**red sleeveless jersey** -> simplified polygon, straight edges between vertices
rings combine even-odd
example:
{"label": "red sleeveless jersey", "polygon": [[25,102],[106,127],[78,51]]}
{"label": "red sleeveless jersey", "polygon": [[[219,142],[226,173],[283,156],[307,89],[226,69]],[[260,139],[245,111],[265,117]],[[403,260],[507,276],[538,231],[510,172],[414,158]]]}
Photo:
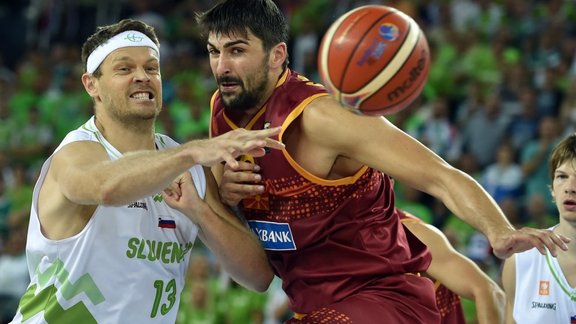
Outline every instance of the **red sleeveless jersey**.
{"label": "red sleeveless jersey", "polygon": [[[304,170],[285,150],[272,150],[262,158],[245,157],[259,165],[266,190],[265,194],[243,201],[240,207],[251,228],[258,236],[267,252],[270,261],[276,273],[283,281],[283,287],[290,299],[292,310],[301,313],[306,313],[342,300],[354,294],[381,284],[380,278],[401,274],[425,271],[430,263],[431,257],[425,245],[409,232],[405,232],[394,207],[394,194],[390,178],[381,172],[364,166],[352,176],[336,180],[321,179]],[[279,126],[283,129],[279,136],[280,142],[286,129],[296,121],[309,102],[318,97],[327,95],[325,88],[287,69],[278,82],[274,92],[268,101],[247,125],[246,129],[260,129]],[[211,125],[211,136],[217,136],[238,127],[235,121],[225,112],[220,95],[217,91],[211,99],[212,116]]]}

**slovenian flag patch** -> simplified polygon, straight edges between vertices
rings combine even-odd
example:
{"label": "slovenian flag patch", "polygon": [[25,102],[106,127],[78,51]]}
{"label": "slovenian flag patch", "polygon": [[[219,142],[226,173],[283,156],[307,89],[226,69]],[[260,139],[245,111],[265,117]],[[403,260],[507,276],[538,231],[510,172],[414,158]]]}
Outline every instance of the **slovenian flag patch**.
{"label": "slovenian flag patch", "polygon": [[173,220],[158,218],[158,227],[163,228],[167,228],[174,229],[176,228],[176,224],[174,220]]}

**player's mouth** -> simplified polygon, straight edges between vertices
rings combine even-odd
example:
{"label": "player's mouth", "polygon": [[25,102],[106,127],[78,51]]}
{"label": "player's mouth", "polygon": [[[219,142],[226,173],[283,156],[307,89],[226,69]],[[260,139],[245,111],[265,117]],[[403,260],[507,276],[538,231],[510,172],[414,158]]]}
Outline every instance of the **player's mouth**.
{"label": "player's mouth", "polygon": [[219,84],[220,92],[224,93],[228,92],[232,92],[236,90],[240,87],[240,84],[235,82],[223,82]]}
{"label": "player's mouth", "polygon": [[142,101],[146,101],[153,100],[155,97],[153,93],[148,91],[139,91],[132,93],[130,96],[131,99]]}
{"label": "player's mouth", "polygon": [[237,91],[239,87],[243,86],[242,85],[242,83],[239,78],[228,76],[223,76],[219,78],[218,79],[218,83],[220,92],[223,93]]}
{"label": "player's mouth", "polygon": [[563,206],[565,210],[569,211],[576,212],[576,200],[572,199],[567,199],[563,201]]}

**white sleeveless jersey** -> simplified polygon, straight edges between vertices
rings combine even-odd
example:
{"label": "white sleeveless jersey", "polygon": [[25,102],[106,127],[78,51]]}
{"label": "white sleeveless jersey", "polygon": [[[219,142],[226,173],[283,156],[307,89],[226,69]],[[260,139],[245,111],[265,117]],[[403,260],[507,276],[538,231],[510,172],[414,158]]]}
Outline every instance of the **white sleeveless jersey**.
{"label": "white sleeveless jersey", "polygon": [[[161,323],[175,323],[191,249],[196,238],[198,229],[186,216],[168,206],[159,194],[141,199],[120,207],[99,206],[83,230],[75,236],[61,240],[51,240],[42,235],[37,208],[39,190],[46,176],[52,156],[44,164],[34,190],[26,251],[31,282],[21,302],[13,323]],[[120,158],[122,154],[111,146],[97,129],[92,118],[85,125],[69,133],[57,149],[76,141],[97,141],[104,146],[112,160]],[[202,167],[196,166],[190,169],[200,197],[205,197],[206,183]],[[167,136],[156,134],[155,139],[158,149],[179,145]]]}
{"label": "white sleeveless jersey", "polygon": [[538,250],[534,248],[522,253],[515,254],[516,268],[516,287],[513,314],[515,322],[524,324],[529,323],[540,324],[544,323],[565,324],[576,323],[576,290],[569,285],[556,259],[548,253],[544,257]]}

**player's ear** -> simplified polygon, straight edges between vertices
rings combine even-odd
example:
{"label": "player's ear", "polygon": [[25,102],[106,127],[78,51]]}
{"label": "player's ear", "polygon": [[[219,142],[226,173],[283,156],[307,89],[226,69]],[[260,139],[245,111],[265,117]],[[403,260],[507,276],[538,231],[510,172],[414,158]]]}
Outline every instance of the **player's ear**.
{"label": "player's ear", "polygon": [[81,78],[83,84],[85,89],[90,96],[94,97],[98,96],[97,88],[95,84],[95,77],[92,75],[88,73],[84,73]]}
{"label": "player's ear", "polygon": [[282,42],[272,48],[270,56],[270,65],[272,68],[276,68],[280,67],[281,68],[287,58],[287,47],[286,43]]}

